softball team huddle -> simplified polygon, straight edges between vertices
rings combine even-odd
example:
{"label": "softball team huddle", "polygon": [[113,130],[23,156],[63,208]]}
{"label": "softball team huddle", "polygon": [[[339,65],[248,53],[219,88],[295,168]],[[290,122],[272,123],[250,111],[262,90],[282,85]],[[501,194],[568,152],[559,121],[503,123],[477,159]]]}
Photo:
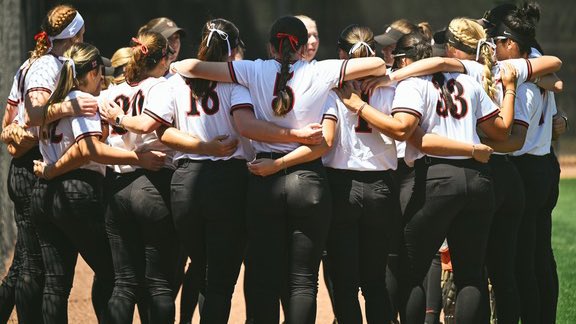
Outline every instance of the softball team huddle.
{"label": "softball team huddle", "polygon": [[[137,305],[142,323],[174,323],[176,294],[183,283],[180,323],[189,323],[201,291],[200,323],[227,323],[236,281],[244,261],[247,323],[279,323],[281,299],[286,323],[315,323],[319,262],[324,259],[337,323],[363,323],[357,292],[364,294],[367,323],[439,323],[439,309],[430,306],[435,284],[441,279],[427,274],[443,241],[447,240],[456,290],[455,321],[459,323],[486,323],[490,321],[489,280],[495,300],[493,311],[500,323],[554,323],[559,288],[551,245],[551,212],[557,200],[559,168],[551,146],[552,134],[560,135],[568,123],[556,110],[553,91],[561,91],[562,83],[554,74],[562,64],[555,56],[544,56],[535,39],[535,26],[540,14],[537,4],[505,5],[489,10],[482,21],[454,18],[446,29],[434,34],[403,19],[393,23],[383,35],[375,36],[367,26],[348,25],[338,38],[338,59],[314,61],[319,39],[314,21],[306,17],[282,16],[271,25],[267,60],[242,60],[245,47],[237,27],[225,19],[208,20],[202,30],[197,59],[176,60],[183,31],[167,18],[154,19],[141,28],[128,47],[118,50],[112,58],[113,82],[103,91],[105,62],[96,47],[82,42],[85,26],[80,12],[64,4],[48,12],[32,56],[17,71],[3,121],[2,139],[13,157],[8,180],[18,233],[14,262],[0,289],[0,322],[6,322],[15,304],[20,323],[67,323],[67,306],[78,253],[95,272],[92,300],[99,323],[131,323]],[[443,51],[446,57],[432,57],[432,44]],[[383,45],[384,60],[376,56],[376,43]]]}

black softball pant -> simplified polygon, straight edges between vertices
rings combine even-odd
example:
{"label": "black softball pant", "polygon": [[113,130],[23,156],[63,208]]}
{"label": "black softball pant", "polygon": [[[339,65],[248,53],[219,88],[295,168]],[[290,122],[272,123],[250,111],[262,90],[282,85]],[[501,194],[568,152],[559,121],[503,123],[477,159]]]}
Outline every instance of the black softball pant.
{"label": "black softball pant", "polygon": [[67,304],[74,277],[74,271],[79,252],[95,273],[92,290],[92,301],[99,323],[105,322],[106,314],[106,306],[112,290],[113,282],[113,272],[111,254],[104,226],[103,176],[96,172],[83,169],[78,169],[50,181],[40,180],[32,193],[32,208],[33,218],[37,226],[45,272],[45,282],[42,306],[44,324],[67,323]]}
{"label": "black softball pant", "polygon": [[145,298],[148,309],[150,323],[173,323],[175,314],[174,295],[173,289],[177,286],[177,270],[180,250],[169,208],[170,183],[173,170],[163,169],[157,171],[138,170],[131,173],[120,175],[114,182],[106,216],[106,229],[111,249],[115,276],[114,289],[108,305],[110,316],[110,323],[132,323],[135,303]]}
{"label": "black softball pant", "polygon": [[[279,319],[279,299],[285,281],[288,277],[289,302],[286,323],[314,323],[316,314],[316,300],[319,265],[329,230],[332,202],[325,170],[320,159],[295,166],[266,177],[251,175],[249,180],[247,206],[248,245],[247,250],[246,277],[251,286],[247,297],[254,313],[254,323],[277,323]],[[258,153],[258,157],[277,158],[283,155],[274,153]]]}
{"label": "black softball pant", "polygon": [[32,221],[30,207],[32,191],[37,180],[33,172],[33,160],[38,160],[42,158],[37,146],[21,157],[12,159],[8,175],[8,194],[14,205],[14,217],[17,229],[17,238],[13,262],[0,287],[0,323],[7,322],[15,304],[19,323],[38,323],[42,321],[41,308],[43,283],[44,277],[41,251],[36,229]]}
{"label": "black softball pant", "polygon": [[486,254],[486,265],[494,292],[498,322],[499,324],[518,323],[520,315],[520,296],[516,279],[516,255],[518,248],[522,249],[526,248],[518,245],[518,232],[524,211],[525,199],[523,181],[515,165],[507,155],[492,155],[489,162],[492,172],[495,197],[495,211],[492,221]]}
{"label": "black softball pant", "polygon": [[455,282],[458,289],[456,316],[458,323],[477,323],[481,321],[482,292],[485,282],[483,275],[485,252],[491,220],[494,210],[494,197],[489,167],[473,160],[454,160],[424,157],[415,162],[415,178],[414,193],[407,207],[405,217],[407,221],[404,231],[404,252],[402,256],[402,269],[405,276],[401,280],[403,306],[401,310],[402,323],[423,323],[425,316],[425,299],[422,284],[434,256],[446,237],[450,248]]}
{"label": "black softball pant", "polygon": [[391,171],[360,171],[342,170],[326,168],[332,196],[333,216],[327,246],[331,275],[334,285],[336,317],[340,323],[363,323],[358,296],[359,287],[364,297],[366,308],[366,316],[368,323],[390,323],[391,317],[390,303],[386,287],[386,268],[391,238],[401,229],[395,227],[400,216],[400,209],[396,184]]}
{"label": "black softball pant", "polygon": [[232,296],[239,273],[245,249],[246,227],[245,223],[246,207],[246,193],[248,178],[248,173],[245,160],[234,159],[223,161],[200,160],[196,161],[186,159],[179,162],[179,166],[172,177],[171,190],[172,211],[179,238],[191,260],[190,276],[195,276],[194,281],[204,280],[203,274],[205,269],[206,285],[201,317],[201,323],[228,323]]}
{"label": "black softball pant", "polygon": [[[551,214],[548,206],[549,196],[554,194],[554,173],[552,164],[549,156],[540,156],[526,154],[512,158],[523,180],[526,200],[525,210],[519,231],[516,264],[516,273],[521,299],[521,317],[522,323],[554,323],[555,318],[551,318],[552,311],[550,304],[554,297],[552,292],[555,285],[554,271],[552,265],[553,256],[551,244]],[[546,304],[546,318],[543,317]]]}

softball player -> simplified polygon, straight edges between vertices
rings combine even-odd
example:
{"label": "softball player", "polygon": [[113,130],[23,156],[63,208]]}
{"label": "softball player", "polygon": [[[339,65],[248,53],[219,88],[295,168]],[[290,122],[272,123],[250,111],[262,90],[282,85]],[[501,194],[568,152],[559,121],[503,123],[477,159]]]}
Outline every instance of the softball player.
{"label": "softball player", "polygon": [[[278,301],[284,276],[284,265],[288,264],[290,299],[287,316],[287,323],[306,323],[314,321],[318,268],[328,229],[330,213],[330,196],[325,178],[325,172],[319,158],[325,151],[331,138],[331,133],[327,128],[333,121],[324,119],[324,135],[327,139],[323,144],[314,146],[301,145],[297,143],[268,143],[254,141],[257,159],[247,165],[253,174],[250,178],[248,188],[248,253],[247,275],[254,286],[250,298],[253,302],[255,323],[269,323],[278,321]],[[310,63],[300,60],[302,48],[308,38],[304,24],[295,17],[287,16],[277,20],[272,27],[270,34],[270,47],[275,59],[263,61],[238,61],[227,63],[205,63],[194,60],[173,63],[175,70],[189,76],[239,83],[248,87],[253,98],[257,118],[273,122],[279,126],[293,128],[322,120],[322,106],[330,88],[339,85],[342,81],[371,74],[380,75],[385,74],[385,65],[381,59],[367,58],[344,61],[335,60]]]}
{"label": "softball player", "polygon": [[[30,196],[36,179],[33,174],[33,160],[41,157],[37,144],[37,128],[28,126],[41,124],[41,118],[37,118],[33,124],[25,110],[30,109],[33,116],[42,116],[42,109],[37,109],[45,104],[56,84],[58,74],[62,64],[57,58],[76,41],[81,41],[84,30],[82,17],[74,8],[64,5],[54,7],[48,12],[42,26],[42,31],[35,36],[36,46],[28,60],[22,64],[15,77],[8,101],[7,110],[3,120],[2,140],[8,145],[8,150],[14,157],[11,163],[8,179],[9,195],[15,205],[15,218],[18,230],[18,236],[14,262],[0,290],[0,321],[9,317],[15,301],[19,320],[23,323],[34,323],[41,322],[41,302],[43,273],[40,247],[38,241],[35,227],[30,216]],[[72,115],[75,111],[93,114],[97,106],[95,101],[82,98],[74,103],[68,102],[49,106],[48,119],[65,115]]]}
{"label": "softball player", "polygon": [[[462,302],[457,305],[458,322],[472,322],[480,318],[483,254],[488,233],[493,204],[492,190],[487,167],[463,155],[440,158],[437,154],[425,156],[412,145],[408,145],[406,152],[407,164],[415,162],[416,174],[414,192],[406,211],[407,222],[404,232],[406,263],[405,267],[408,297],[402,316],[407,323],[422,323],[424,319],[424,299],[417,296],[423,296],[421,284],[433,257],[446,236],[451,247],[456,282],[466,306]],[[500,118],[498,107],[494,105],[473,79],[462,74],[437,74],[433,76],[407,79],[397,86],[392,112],[395,119],[403,120],[401,129],[409,136],[418,122],[425,131],[452,138],[463,138],[465,142],[472,143],[474,148],[479,139],[475,132],[476,124],[489,136],[504,140],[512,124],[514,98],[509,91]],[[403,37],[399,42],[395,53],[403,65],[410,64],[418,53],[431,51],[418,34],[412,34]],[[373,125],[385,125],[391,122],[369,107],[360,112]],[[503,81],[507,91],[513,89],[515,80],[511,67]],[[482,205],[470,203],[474,201],[482,201]],[[354,110],[360,110],[356,103]]]}

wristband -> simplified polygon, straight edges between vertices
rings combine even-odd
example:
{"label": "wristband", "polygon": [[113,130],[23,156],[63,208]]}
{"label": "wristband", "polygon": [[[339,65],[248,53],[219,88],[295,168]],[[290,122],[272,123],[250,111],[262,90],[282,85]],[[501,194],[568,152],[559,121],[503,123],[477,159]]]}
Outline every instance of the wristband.
{"label": "wristband", "polygon": [[474,157],[475,149],[475,143],[474,145],[473,143],[472,148],[471,156]]}
{"label": "wristband", "polygon": [[505,95],[510,93],[514,96],[516,96],[516,91],[514,90],[508,89],[510,90],[506,90],[505,93]]}
{"label": "wristband", "polygon": [[367,104],[368,103],[364,102],[363,103],[358,110],[357,109],[356,115],[360,115],[361,113],[361,112]]}

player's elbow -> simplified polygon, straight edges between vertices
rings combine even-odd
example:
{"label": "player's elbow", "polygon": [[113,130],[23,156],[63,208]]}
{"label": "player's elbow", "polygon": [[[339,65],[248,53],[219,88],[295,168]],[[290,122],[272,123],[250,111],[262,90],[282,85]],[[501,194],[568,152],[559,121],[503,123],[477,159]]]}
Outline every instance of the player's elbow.
{"label": "player's elbow", "polygon": [[559,80],[554,83],[552,91],[555,93],[559,93],[563,91],[563,81],[561,80]]}

